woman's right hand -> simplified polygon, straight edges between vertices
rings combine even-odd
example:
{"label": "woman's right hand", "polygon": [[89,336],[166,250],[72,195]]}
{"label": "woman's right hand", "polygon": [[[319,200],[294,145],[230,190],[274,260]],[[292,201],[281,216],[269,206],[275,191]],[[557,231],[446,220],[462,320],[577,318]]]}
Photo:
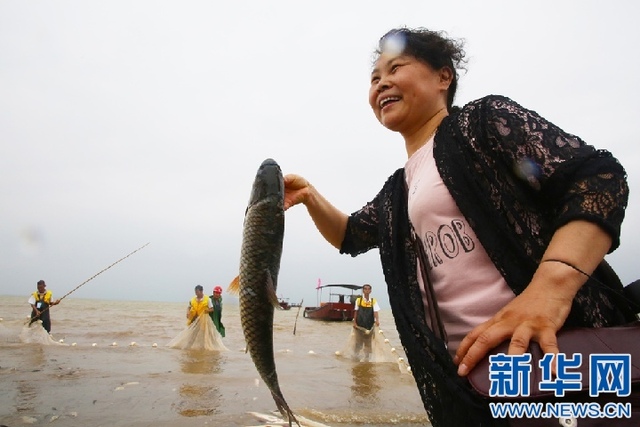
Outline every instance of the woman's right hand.
{"label": "woman's right hand", "polygon": [[284,177],[285,196],[284,194],[284,209],[286,210],[293,206],[301,203],[305,203],[309,192],[310,186],[309,182],[304,178],[298,175],[293,174],[289,174]]}

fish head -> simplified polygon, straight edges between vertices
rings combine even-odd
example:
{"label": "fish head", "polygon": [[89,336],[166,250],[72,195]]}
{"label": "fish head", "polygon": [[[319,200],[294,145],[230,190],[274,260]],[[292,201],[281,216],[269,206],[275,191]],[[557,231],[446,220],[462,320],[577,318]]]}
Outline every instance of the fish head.
{"label": "fish head", "polygon": [[250,206],[260,202],[265,199],[273,197],[284,200],[284,182],[281,168],[275,160],[269,158],[269,159],[264,160],[258,169],[253,185],[249,202]]}

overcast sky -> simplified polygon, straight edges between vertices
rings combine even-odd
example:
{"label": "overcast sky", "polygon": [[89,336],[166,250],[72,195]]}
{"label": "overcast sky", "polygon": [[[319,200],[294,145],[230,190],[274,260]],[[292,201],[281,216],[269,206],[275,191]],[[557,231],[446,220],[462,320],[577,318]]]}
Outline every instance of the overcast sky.
{"label": "overcast sky", "polygon": [[[215,285],[227,285],[237,273],[244,212],[257,168],[264,159],[272,156],[286,173],[298,173],[309,179],[328,199],[345,212],[354,211],[373,198],[387,177],[407,160],[402,138],[378,125],[367,102],[372,52],[379,37],[394,26],[426,26],[466,40],[468,71],[462,76],[456,105],[490,94],[506,95],[598,148],[608,148],[626,166],[631,192],[620,248],[608,258],[626,284],[640,277],[640,158],[638,140],[640,60],[638,56],[640,5],[631,1],[400,1],[102,1],[0,1],[0,295],[29,295],[42,278],[58,298],[113,262],[148,242],[149,246],[87,283],[69,297],[187,302],[198,283],[208,291]],[[377,250],[356,258],[340,254],[320,237],[302,205],[288,210],[278,294],[314,306],[317,282],[372,283],[375,296],[388,306]]]}

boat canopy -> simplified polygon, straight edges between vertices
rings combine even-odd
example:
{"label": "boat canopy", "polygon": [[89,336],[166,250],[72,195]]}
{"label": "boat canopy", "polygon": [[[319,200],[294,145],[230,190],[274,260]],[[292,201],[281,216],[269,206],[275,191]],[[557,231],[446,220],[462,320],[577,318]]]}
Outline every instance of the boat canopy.
{"label": "boat canopy", "polygon": [[362,285],[346,284],[328,284],[319,287],[316,289],[319,289],[331,287],[341,287],[353,290],[358,290],[362,288],[363,287]]}

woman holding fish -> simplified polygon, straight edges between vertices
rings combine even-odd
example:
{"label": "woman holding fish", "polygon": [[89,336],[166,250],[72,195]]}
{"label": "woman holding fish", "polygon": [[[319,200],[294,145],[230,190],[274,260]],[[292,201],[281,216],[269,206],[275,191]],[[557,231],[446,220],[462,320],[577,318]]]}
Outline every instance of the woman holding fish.
{"label": "woman holding fish", "polygon": [[493,348],[510,339],[509,354],[523,354],[531,341],[538,342],[545,353],[558,353],[556,333],[563,326],[610,326],[630,321],[633,315],[628,303],[584,276],[584,271],[620,291],[622,286],[602,258],[617,247],[628,194],[625,170],[608,151],[598,150],[506,97],[490,95],[459,108],[453,106],[458,80],[458,71],[464,63],[463,43],[431,30],[400,28],[381,37],[370,79],[369,103],[379,123],[403,137],[408,161],[389,178],[379,193],[361,209],[348,216],[336,208],[300,175],[285,175],[285,209],[303,203],[323,237],[342,252],[354,256],[378,247],[393,315],[425,407],[433,426],[467,426],[494,425],[486,403],[476,398],[463,377]]}

